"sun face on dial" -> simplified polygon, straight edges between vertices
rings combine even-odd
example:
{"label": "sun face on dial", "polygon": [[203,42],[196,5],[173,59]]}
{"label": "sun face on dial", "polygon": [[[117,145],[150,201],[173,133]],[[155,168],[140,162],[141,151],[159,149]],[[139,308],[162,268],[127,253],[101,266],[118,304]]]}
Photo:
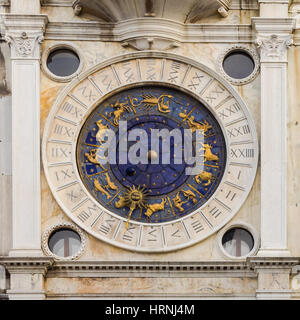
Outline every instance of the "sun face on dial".
{"label": "sun face on dial", "polygon": [[[173,221],[185,216],[199,208],[208,201],[219,185],[222,179],[226,165],[226,144],[221,128],[214,116],[205,106],[195,99],[180,91],[160,86],[145,86],[127,90],[112,96],[97,106],[87,119],[81,130],[77,145],[77,162],[80,175],[86,187],[94,198],[103,206],[122,218],[143,223],[161,223]],[[184,148],[191,148],[192,155],[196,156],[196,141],[195,134],[197,130],[202,137],[202,141],[198,153],[203,170],[194,175],[187,174],[187,168],[194,164],[187,164],[184,158]],[[108,163],[102,164],[100,155],[105,141],[104,136],[107,129],[115,133],[116,140],[114,145],[107,148],[116,148],[116,160],[114,164]],[[138,150],[139,155],[144,152],[147,161],[132,163],[129,153],[140,137],[135,141],[129,141],[127,136],[124,143],[124,134],[129,135],[135,131],[147,136],[145,143],[141,144],[142,150]],[[163,132],[173,132],[174,128],[179,133],[182,141],[181,146],[171,134],[168,143],[165,147],[166,138],[158,135]],[[190,146],[185,141],[185,131],[191,131],[192,142]],[[127,132],[123,134],[119,133],[121,120],[127,127]],[[175,148],[181,148],[181,161],[177,161]],[[170,161],[163,161],[167,153]],[[125,161],[121,162],[122,156]]]}
{"label": "sun face on dial", "polygon": [[255,178],[258,160],[258,146],[255,126],[247,108],[235,90],[223,79],[207,67],[185,57],[153,51],[135,53],[113,58],[81,74],[61,92],[51,111],[46,123],[43,141],[43,166],[50,189],[63,212],[82,229],[100,240],[125,249],[141,252],[167,252],[193,245],[216,232],[232,219],[247,198]]}

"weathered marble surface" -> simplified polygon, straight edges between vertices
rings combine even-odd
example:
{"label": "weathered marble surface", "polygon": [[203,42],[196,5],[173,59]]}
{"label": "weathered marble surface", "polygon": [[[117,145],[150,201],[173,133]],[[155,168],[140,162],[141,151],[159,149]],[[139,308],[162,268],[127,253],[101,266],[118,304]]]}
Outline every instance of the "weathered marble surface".
{"label": "weathered marble surface", "polygon": [[158,278],[104,278],[79,278],[48,278],[45,285],[48,294],[51,298],[51,295],[59,297],[68,296],[68,294],[76,293],[81,296],[87,295],[98,294],[99,296],[132,297],[136,296],[141,297],[174,297],[179,296],[188,297],[213,296],[217,295],[234,296],[235,292],[239,292],[239,295],[254,296],[257,284],[257,280],[252,278],[234,278],[230,279],[224,278],[182,278],[178,279]]}
{"label": "weathered marble surface", "polygon": [[295,256],[300,256],[299,236],[300,214],[300,166],[300,94],[299,90],[300,84],[300,47],[297,46],[289,50],[288,81],[288,124],[287,122],[288,130],[288,173],[287,180],[288,192],[287,190],[288,198],[288,245],[292,255]]}

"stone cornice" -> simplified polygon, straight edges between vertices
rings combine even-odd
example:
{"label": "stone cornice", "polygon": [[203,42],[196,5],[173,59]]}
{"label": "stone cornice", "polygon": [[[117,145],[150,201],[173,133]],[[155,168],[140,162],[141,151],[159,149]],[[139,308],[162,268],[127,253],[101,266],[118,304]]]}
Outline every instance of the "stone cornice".
{"label": "stone cornice", "polygon": [[26,31],[39,31],[39,30],[44,32],[48,23],[48,16],[46,15],[33,15],[25,14],[27,15],[17,14],[0,14],[0,19],[1,19],[3,23],[5,28],[11,30],[18,30],[22,28],[26,29]]}
{"label": "stone cornice", "polygon": [[0,264],[4,266],[8,271],[10,273],[14,273],[14,274],[18,273],[22,274],[27,273],[33,274],[31,273],[39,273],[45,275],[50,266],[52,265],[54,261],[52,258],[46,257],[23,257],[25,258],[19,257],[0,257]]}
{"label": "stone cornice", "polygon": [[127,41],[136,38],[148,37],[155,38],[162,38],[180,42],[195,42],[220,43],[229,42],[250,43],[254,40],[251,25],[224,25],[202,24],[184,24],[169,20],[148,18],[142,18],[140,19],[134,19],[116,24],[93,22],[50,22],[47,27],[45,37],[46,39],[57,40],[67,40],[65,41],[76,40],[105,41]]}
{"label": "stone cornice", "polygon": [[252,25],[254,30],[259,33],[273,34],[280,33],[291,33],[295,27],[296,22],[294,18],[270,18],[254,17],[256,18],[252,18]]}
{"label": "stone cornice", "polygon": [[155,261],[151,262],[147,261],[138,261],[126,262],[118,261],[114,262],[100,261],[56,261],[49,270],[47,276],[50,277],[178,277],[225,277],[256,277],[255,273],[247,266],[246,262],[238,261],[221,261],[199,262],[165,262]]}
{"label": "stone cornice", "polygon": [[[239,10],[241,9],[246,10],[256,10],[258,9],[258,5],[257,0],[232,0],[232,2],[230,6],[230,10]],[[41,5],[44,6],[66,6],[71,7],[74,0],[41,0]],[[3,0],[5,1],[7,0]]]}
{"label": "stone cornice", "polygon": [[299,258],[291,257],[280,257],[276,258],[270,257],[250,257],[246,260],[251,269],[255,270],[255,271],[263,269],[272,270],[286,270],[292,273],[294,267],[298,265],[299,263]]}
{"label": "stone cornice", "polygon": [[179,262],[175,261],[170,261],[166,262],[160,261],[93,261],[86,260],[68,261],[58,261],[48,257],[39,257],[33,258],[27,257],[0,257],[0,264],[4,266],[9,272],[14,274],[39,273],[51,278],[56,277],[87,277],[98,278],[109,277],[121,278],[132,277],[142,278],[169,277],[174,278],[183,277],[197,278],[206,277],[222,278],[231,277],[257,277],[258,271],[267,270],[272,270],[276,272],[298,273],[300,258],[288,257],[250,257],[243,261],[183,261]]}

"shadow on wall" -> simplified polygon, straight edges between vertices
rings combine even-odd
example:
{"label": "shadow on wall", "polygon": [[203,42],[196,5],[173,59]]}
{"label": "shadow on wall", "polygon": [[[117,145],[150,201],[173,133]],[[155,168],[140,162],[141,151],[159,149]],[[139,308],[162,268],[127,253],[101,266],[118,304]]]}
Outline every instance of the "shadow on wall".
{"label": "shadow on wall", "polygon": [[6,96],[11,94],[10,89],[9,91],[8,86],[6,78],[6,65],[4,56],[0,47],[0,96]]}

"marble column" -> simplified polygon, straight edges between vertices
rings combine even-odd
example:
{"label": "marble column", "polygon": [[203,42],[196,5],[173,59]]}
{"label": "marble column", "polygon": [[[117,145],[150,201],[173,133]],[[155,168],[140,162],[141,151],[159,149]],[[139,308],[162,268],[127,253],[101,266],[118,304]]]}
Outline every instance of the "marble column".
{"label": "marble column", "polygon": [[[287,246],[287,145],[287,52],[289,47],[293,44],[292,35],[294,20],[290,18],[279,18],[261,17],[252,19],[253,27],[257,34],[256,43],[260,51],[261,59],[261,248],[258,254],[260,256],[290,256]],[[281,9],[278,5],[277,10]]]}
{"label": "marble column", "polygon": [[40,170],[40,44],[43,39],[44,30],[48,21],[47,16],[37,15],[5,14],[2,18],[5,31],[5,38],[11,48],[12,90],[12,190],[12,222],[13,226],[12,243],[12,248],[9,254],[11,256],[38,256],[42,255],[41,246],[41,209]]}

